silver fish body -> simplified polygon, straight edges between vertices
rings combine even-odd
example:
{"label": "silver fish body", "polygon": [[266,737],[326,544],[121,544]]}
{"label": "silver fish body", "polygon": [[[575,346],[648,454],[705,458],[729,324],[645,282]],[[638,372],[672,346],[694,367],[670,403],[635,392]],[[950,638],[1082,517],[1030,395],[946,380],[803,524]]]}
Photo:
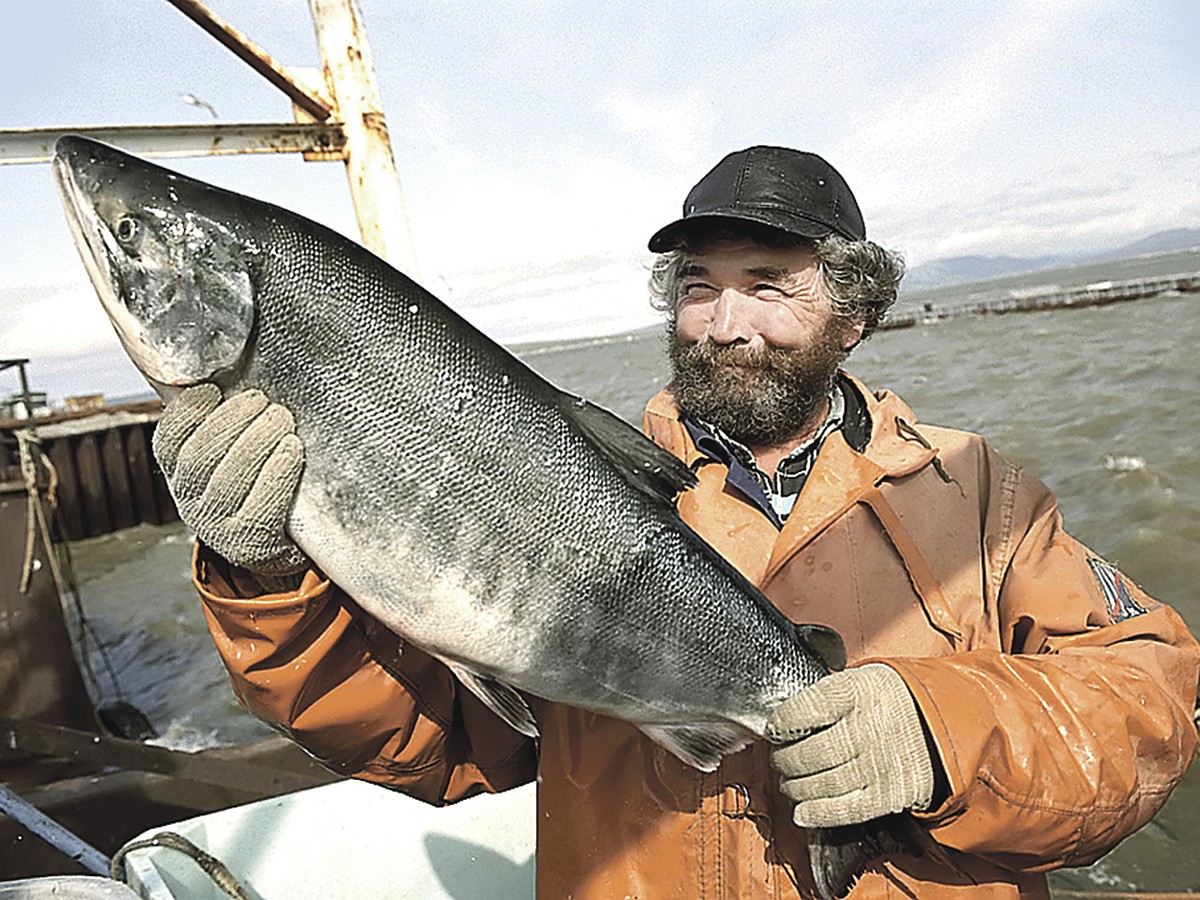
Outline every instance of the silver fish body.
{"label": "silver fish body", "polygon": [[[283,209],[199,182],[91,141],[68,137],[58,143],[54,170],[82,256],[126,351],[166,400],[188,384],[214,381],[227,396],[255,387],[293,412],[306,464],[287,530],[300,547],[368,612],[451,667],[459,678],[516,728],[536,735],[536,723],[518,691],[629,720],[691,764],[706,771],[762,732],[772,707],[825,674],[842,649],[835,633],[815,626],[794,626],[677,517],[671,499],[695,481],[687,467],[610,413],[555,388],[425,290],[357,244]],[[813,869],[829,894],[845,887],[833,866],[862,868],[858,833],[827,842],[855,860],[825,858],[816,839]]]}

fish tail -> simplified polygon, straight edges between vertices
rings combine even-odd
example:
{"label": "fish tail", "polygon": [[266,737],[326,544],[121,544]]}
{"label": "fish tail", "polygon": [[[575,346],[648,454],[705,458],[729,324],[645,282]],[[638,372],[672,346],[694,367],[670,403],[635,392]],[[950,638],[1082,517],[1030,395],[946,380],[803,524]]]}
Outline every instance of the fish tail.
{"label": "fish tail", "polygon": [[932,842],[907,812],[886,816],[860,824],[821,829],[811,829],[808,833],[809,853],[813,875],[821,900],[837,900],[847,895],[871,862],[881,857],[894,854],[921,856],[929,849]]}

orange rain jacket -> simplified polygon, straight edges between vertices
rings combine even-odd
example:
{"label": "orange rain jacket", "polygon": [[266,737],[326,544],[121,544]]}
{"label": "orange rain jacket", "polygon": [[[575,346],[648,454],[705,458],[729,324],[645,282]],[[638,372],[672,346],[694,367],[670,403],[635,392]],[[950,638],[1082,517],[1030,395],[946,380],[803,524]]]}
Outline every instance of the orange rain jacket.
{"label": "orange rain jacket", "polygon": [[[873,864],[851,897],[1049,897],[1042,872],[1055,866],[1088,864],[1154,816],[1186,769],[1198,741],[1193,719],[1200,649],[1178,614],[1147,596],[1063,531],[1055,500],[1043,485],[997,455],[981,437],[934,427],[912,428],[913,414],[897,396],[862,392],[872,424],[869,443],[858,453],[838,431],[829,436],[782,532],[726,485],[721,464],[698,464],[699,485],[679,498],[680,515],[795,621],[826,623],[843,635],[851,664],[883,658],[903,675],[929,727],[948,780],[948,798],[918,819],[955,864],[899,855]],[[252,581],[200,547],[195,570],[210,627],[240,700],[252,713],[282,728],[335,771],[393,787],[437,805],[538,779],[537,885],[542,898],[814,897],[803,831],[794,825],[761,742],[727,758],[711,775],[693,771],[626,723],[553,703],[533,701],[542,735],[537,745],[501,722],[434,660],[393,636],[314,570],[295,593],[261,596]],[[692,465],[700,456],[666,393],[650,401],[645,428],[654,440]]]}

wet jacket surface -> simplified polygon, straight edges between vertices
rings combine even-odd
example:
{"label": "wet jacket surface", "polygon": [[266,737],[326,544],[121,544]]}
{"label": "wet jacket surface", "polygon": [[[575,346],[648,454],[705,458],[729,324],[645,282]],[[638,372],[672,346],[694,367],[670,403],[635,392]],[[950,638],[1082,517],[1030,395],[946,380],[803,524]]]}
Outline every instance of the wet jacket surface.
{"label": "wet jacket surface", "polygon": [[[883,659],[900,673],[917,700],[947,776],[948,797],[918,820],[952,863],[899,855],[872,864],[851,897],[1049,897],[1042,872],[1056,866],[1087,864],[1149,820],[1181,777],[1196,748],[1194,713],[1200,648],[1177,613],[1152,599],[1063,531],[1055,500],[1042,484],[1004,460],[978,436],[915,423],[913,413],[894,394],[871,395],[855,381],[871,424],[861,453],[837,431],[826,440],[794,510],[781,531],[725,482],[725,468],[699,454],[667,393],[654,397],[645,413],[647,434],[697,469],[699,485],[679,498],[680,515],[795,621],[830,625],[843,636],[851,665]],[[803,831],[794,825],[761,742],[727,758],[711,775],[695,772],[625,722],[533,699],[542,738],[535,744],[497,719],[438,662],[392,635],[314,570],[295,593],[262,595],[254,582],[200,547],[194,569],[209,625],[241,702],[258,717],[279,726],[335,771],[391,786],[438,805],[538,779],[537,881],[540,898],[813,897]]]}

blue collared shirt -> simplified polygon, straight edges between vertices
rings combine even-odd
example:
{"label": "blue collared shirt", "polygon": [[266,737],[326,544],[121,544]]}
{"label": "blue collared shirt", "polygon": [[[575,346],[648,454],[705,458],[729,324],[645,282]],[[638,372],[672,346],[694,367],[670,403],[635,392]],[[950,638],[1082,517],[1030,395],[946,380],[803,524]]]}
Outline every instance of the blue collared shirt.
{"label": "blue collared shirt", "polygon": [[774,473],[769,474],[760,470],[750,450],[713,425],[686,415],[683,421],[697,448],[703,455],[728,467],[726,482],[760,509],[780,529],[793,508],[797,498],[811,470],[824,439],[833,431],[842,426],[845,414],[845,400],[841,385],[835,384],[829,398],[829,412],[825,420],[812,437],[796,448],[779,462]]}

